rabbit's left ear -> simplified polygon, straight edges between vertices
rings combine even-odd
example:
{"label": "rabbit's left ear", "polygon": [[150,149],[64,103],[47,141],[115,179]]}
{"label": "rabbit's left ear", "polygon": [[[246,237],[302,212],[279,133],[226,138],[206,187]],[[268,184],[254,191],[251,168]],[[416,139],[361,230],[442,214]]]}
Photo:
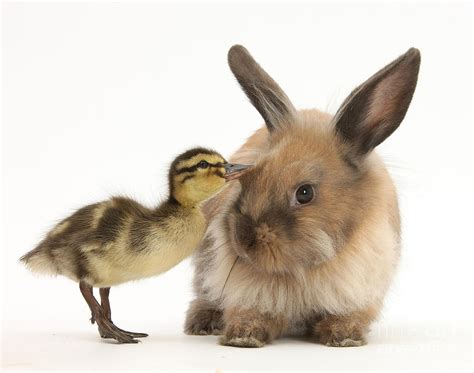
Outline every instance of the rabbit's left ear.
{"label": "rabbit's left ear", "polygon": [[378,72],[361,85],[355,89],[343,103],[334,117],[336,131],[350,144],[355,156],[364,155],[381,143],[397,129],[406,114],[416,87],[420,63],[420,53],[416,48],[411,48],[407,52]]}
{"label": "rabbit's left ear", "polygon": [[228,51],[228,63],[231,70],[252,104],[259,112],[265,121],[267,127],[270,132],[292,122],[296,111],[293,105],[285,93],[279,86],[263,69],[253,58],[247,50],[247,49],[240,45],[235,45]]}

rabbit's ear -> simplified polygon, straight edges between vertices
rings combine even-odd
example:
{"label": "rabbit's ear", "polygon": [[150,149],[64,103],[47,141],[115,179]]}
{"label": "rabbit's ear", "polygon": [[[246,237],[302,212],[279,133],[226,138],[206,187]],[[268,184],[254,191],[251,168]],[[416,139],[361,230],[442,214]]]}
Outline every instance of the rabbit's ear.
{"label": "rabbit's ear", "polygon": [[287,96],[274,80],[266,73],[243,46],[235,45],[228,51],[228,62],[231,70],[244,91],[252,103],[264,119],[269,131],[272,131],[286,124],[291,123],[296,111],[293,105]]}
{"label": "rabbit's ear", "polygon": [[341,134],[350,145],[356,156],[364,155],[381,143],[397,129],[406,114],[416,87],[420,63],[420,53],[416,48],[411,48],[407,52],[378,72],[361,85],[355,89],[343,103],[334,117],[336,131]]}

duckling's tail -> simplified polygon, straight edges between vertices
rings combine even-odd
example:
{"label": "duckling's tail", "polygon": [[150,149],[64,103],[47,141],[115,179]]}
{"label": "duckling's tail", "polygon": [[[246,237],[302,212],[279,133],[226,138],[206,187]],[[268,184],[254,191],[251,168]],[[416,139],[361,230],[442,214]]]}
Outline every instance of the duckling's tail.
{"label": "duckling's tail", "polygon": [[36,248],[22,256],[19,260],[31,271],[37,273],[45,274],[54,276],[59,274],[58,268],[54,262],[54,258],[51,254],[48,249],[45,245],[41,243]]}

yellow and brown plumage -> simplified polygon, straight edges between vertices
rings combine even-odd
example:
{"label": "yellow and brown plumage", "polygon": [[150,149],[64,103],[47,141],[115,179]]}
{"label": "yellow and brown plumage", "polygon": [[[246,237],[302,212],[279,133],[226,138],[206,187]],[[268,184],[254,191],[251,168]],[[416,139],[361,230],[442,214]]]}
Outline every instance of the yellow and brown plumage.
{"label": "yellow and brown plumage", "polygon": [[[20,258],[32,271],[65,276],[80,283],[80,289],[92,312],[92,322],[97,321],[101,336],[105,338],[113,338],[122,343],[130,343],[137,342],[134,338],[148,336],[143,333],[126,332],[115,326],[111,321],[108,297],[110,287],[125,282],[157,275],[168,270],[190,255],[201,239],[205,229],[206,223],[200,209],[200,203],[212,196],[222,188],[227,180],[237,178],[248,166],[228,164],[221,155],[214,151],[202,148],[195,148],[187,151],[176,158],[171,165],[169,172],[169,187],[170,191],[168,199],[156,208],[150,209],[129,198],[119,197],[83,207],[54,227],[35,249]],[[101,305],[94,299],[92,291],[93,287],[100,287]]]}

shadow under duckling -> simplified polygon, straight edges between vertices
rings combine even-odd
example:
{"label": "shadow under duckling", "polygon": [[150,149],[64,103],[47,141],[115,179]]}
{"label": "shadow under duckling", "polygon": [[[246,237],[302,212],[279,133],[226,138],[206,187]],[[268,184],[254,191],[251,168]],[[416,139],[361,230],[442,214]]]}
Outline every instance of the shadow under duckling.
{"label": "shadow under duckling", "polygon": [[[145,333],[128,332],[119,328],[112,322],[109,298],[110,287],[126,282],[157,275],[168,270],[190,255],[197,246],[205,232],[206,222],[200,208],[201,203],[221,190],[226,181],[238,178],[250,166],[230,164],[217,152],[202,148],[196,148],[187,151],[177,157],[172,163],[169,170],[169,198],[156,208],[150,209],[129,198],[115,197],[105,201],[83,207],[56,225],[39,244],[36,248],[20,258],[31,271],[56,275],[63,275],[79,283],[80,290],[92,313],[91,322],[97,322],[99,333],[102,338],[112,338],[121,343],[138,343],[136,338],[147,337]],[[98,286],[101,300],[100,305],[93,295],[93,288]]]}

